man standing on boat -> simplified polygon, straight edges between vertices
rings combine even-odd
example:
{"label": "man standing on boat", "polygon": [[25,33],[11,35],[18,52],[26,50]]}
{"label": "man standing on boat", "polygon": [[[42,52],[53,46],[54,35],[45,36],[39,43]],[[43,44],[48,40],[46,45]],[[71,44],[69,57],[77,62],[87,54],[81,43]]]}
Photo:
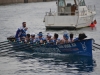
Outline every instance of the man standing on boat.
{"label": "man standing on boat", "polygon": [[28,28],[26,26],[26,22],[23,22],[22,25],[22,27],[18,28],[17,32],[16,30],[16,36],[15,34],[16,41],[21,41],[22,40],[23,41],[24,40],[26,36],[26,32]]}

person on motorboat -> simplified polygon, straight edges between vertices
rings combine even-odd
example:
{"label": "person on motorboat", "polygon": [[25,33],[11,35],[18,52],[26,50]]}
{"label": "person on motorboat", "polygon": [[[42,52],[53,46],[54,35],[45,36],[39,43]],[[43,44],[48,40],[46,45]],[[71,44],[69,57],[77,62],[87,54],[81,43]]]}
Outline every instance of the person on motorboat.
{"label": "person on motorboat", "polygon": [[60,43],[61,44],[69,43],[69,39],[68,41],[69,37],[68,34],[65,33],[63,36],[63,38]]}
{"label": "person on motorboat", "polygon": [[26,22],[23,22],[22,25],[22,27],[18,28],[17,32],[16,30],[16,36],[15,34],[16,41],[18,41],[25,40],[26,34],[26,32],[28,28],[26,26]]}
{"label": "person on motorboat", "polygon": [[30,43],[36,43],[35,33],[33,33],[31,34]]}
{"label": "person on motorboat", "polygon": [[96,30],[96,25],[95,27],[96,23],[94,19],[94,22],[91,23],[90,26],[93,31],[94,27]]}

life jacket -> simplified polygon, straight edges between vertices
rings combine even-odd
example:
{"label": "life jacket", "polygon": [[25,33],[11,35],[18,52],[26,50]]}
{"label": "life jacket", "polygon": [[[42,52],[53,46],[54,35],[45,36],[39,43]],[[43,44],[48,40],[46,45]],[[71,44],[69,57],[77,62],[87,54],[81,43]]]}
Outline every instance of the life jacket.
{"label": "life jacket", "polygon": [[94,28],[92,27],[95,27],[95,25],[96,24],[92,23],[91,22],[90,27]]}

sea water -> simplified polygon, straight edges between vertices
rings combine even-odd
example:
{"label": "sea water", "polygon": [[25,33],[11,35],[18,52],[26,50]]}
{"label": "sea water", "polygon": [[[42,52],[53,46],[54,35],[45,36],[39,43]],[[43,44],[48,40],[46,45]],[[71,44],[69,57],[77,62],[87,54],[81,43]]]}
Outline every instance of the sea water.
{"label": "sea water", "polygon": [[[100,51],[99,49],[95,49],[95,51],[93,51],[93,57],[92,57],[74,56],[63,54],[52,53],[48,54],[34,53],[30,53],[18,50],[19,51],[6,49],[2,50],[1,48],[0,53],[0,75],[100,75]],[[98,0],[87,0],[86,3],[86,4],[91,5],[96,5],[97,16],[96,17],[97,22],[96,29],[92,30],[91,28],[85,28],[78,30],[73,31],[63,30],[52,30],[46,31],[45,26],[44,22],[43,24],[44,15],[45,17],[45,12],[49,12],[51,8],[51,11],[56,12],[56,3],[55,1],[51,2],[46,2],[28,3],[24,4],[22,3],[16,4],[4,5],[0,6],[0,41],[6,41],[8,36],[14,35],[16,32],[17,28],[21,27],[22,23],[23,22],[25,21],[27,23],[28,31],[27,33],[36,33],[36,34],[41,31],[42,32],[45,34],[48,33],[55,34],[53,33],[58,33],[61,39],[64,32],[69,32],[67,33],[73,32],[75,36],[82,32],[86,33],[86,35],[90,38],[94,38],[96,43],[100,44],[100,25],[99,27],[100,21],[99,23],[100,19],[100,1]],[[0,47],[2,47],[1,45]]]}

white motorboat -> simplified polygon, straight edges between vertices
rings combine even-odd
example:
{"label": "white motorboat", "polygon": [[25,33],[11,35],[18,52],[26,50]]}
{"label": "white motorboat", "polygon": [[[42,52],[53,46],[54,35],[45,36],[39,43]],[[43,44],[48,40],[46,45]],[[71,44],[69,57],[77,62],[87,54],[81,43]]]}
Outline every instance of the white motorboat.
{"label": "white motorboat", "polygon": [[46,29],[50,29],[48,28],[52,29],[53,27],[53,29],[68,28],[81,28],[85,27],[90,26],[90,25],[95,19],[96,12],[95,8],[95,4],[94,6],[90,5],[87,6],[85,2],[85,0],[57,0],[56,4],[57,6],[57,12],[53,12],[52,13],[51,8],[49,12],[46,12],[44,19]]}

